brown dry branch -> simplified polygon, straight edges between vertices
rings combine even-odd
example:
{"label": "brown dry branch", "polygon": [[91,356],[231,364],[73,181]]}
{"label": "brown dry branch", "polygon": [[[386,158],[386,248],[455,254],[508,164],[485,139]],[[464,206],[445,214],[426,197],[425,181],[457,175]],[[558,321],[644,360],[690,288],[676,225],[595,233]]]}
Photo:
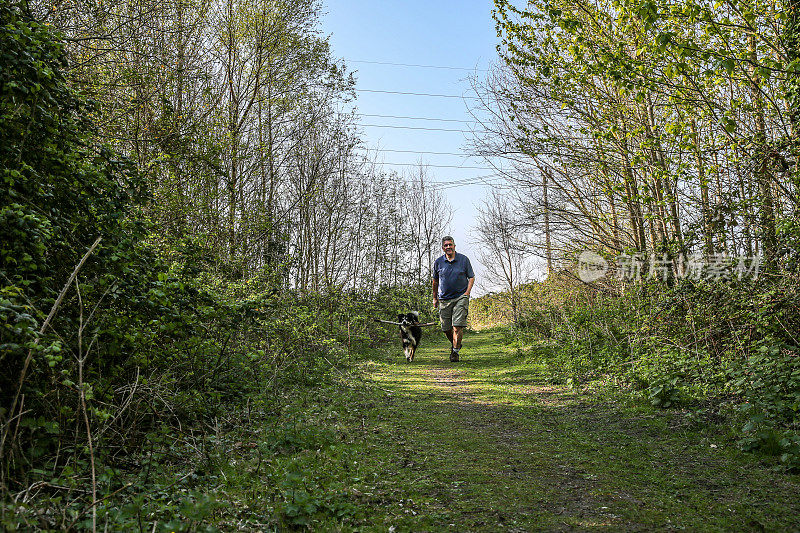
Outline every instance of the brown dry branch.
{"label": "brown dry branch", "polygon": [[85,262],[102,240],[102,237],[98,237],[76,266],[72,273],[59,294],[42,326],[39,331],[39,335],[34,342],[34,346],[29,351],[25,360],[22,368],[16,393],[9,413],[11,417],[4,425],[2,437],[0,440],[0,462],[3,459],[8,432],[10,428],[10,422],[13,418],[26,376],[27,370],[33,356],[33,351],[39,340],[54,317],[67,291]]}
{"label": "brown dry branch", "polygon": [[76,275],[75,283],[78,300],[79,310],[78,351],[77,364],[78,362],[78,387],[80,403],[86,429],[88,449],[89,448],[92,481],[92,531],[96,533],[96,522],[97,518],[96,507],[97,500],[96,495],[97,484],[96,483],[96,470],[93,443],[90,424],[86,405],[85,384],[83,378],[83,374],[84,366],[94,340],[90,344],[85,353],[83,350],[83,331],[85,327],[83,312],[83,303],[78,280]]}

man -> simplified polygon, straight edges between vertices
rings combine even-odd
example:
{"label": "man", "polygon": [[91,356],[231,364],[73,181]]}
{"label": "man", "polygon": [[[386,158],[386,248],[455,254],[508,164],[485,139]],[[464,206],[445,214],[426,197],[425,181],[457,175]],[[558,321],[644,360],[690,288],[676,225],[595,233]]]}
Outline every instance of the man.
{"label": "man", "polygon": [[442,238],[442,248],[444,255],[435,260],[432,270],[433,303],[439,310],[441,328],[451,343],[450,362],[459,362],[459,353],[462,343],[463,330],[467,325],[467,318],[470,293],[475,281],[474,273],[469,259],[464,255],[456,252],[454,238],[448,235]]}

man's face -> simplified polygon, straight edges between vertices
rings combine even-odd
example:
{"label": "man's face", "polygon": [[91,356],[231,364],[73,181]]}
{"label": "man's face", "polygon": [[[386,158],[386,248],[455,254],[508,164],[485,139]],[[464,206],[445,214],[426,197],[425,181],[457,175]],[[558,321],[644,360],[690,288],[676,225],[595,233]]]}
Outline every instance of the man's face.
{"label": "man's face", "polygon": [[453,241],[448,240],[443,242],[442,247],[444,253],[449,257],[447,258],[452,257],[455,253],[455,245]]}

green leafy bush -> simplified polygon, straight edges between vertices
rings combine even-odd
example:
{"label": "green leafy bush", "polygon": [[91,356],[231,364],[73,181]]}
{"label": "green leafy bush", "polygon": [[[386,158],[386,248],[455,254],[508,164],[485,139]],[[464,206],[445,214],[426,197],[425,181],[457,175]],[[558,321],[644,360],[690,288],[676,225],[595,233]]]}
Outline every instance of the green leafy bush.
{"label": "green leafy bush", "polygon": [[[521,326],[513,332],[525,342],[545,344],[553,349],[536,352],[548,362],[554,379],[578,384],[594,379],[627,387],[655,406],[666,408],[703,403],[725,416],[731,416],[728,406],[739,405],[737,420],[743,448],[778,455],[787,466],[797,465],[797,433],[800,426],[800,359],[795,332],[800,330],[800,281],[796,276],[787,275],[711,282],[683,279],[667,284],[650,281],[603,291],[556,278],[524,287]],[[479,308],[501,318],[503,298],[490,296]]]}

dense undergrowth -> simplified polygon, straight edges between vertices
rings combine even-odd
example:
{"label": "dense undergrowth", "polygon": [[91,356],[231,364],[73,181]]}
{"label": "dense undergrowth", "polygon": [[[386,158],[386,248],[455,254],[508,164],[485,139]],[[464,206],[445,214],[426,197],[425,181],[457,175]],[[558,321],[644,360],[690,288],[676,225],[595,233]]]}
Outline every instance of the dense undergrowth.
{"label": "dense undergrowth", "polygon": [[[0,156],[3,185],[0,189],[0,404],[0,528],[5,529],[138,529],[193,530],[218,508],[213,492],[233,450],[249,446],[228,438],[258,425],[274,432],[271,448],[258,451],[266,456],[294,446],[294,428],[305,424],[301,410],[289,408],[313,390],[333,387],[347,358],[388,334],[374,327],[374,319],[420,303],[424,287],[402,291],[299,293],[278,282],[279,264],[245,280],[226,276],[226,257],[197,238],[167,239],[149,220],[150,198],[144,179],[110,147],[97,145],[92,138],[96,105],[69,87],[62,72],[66,64],[63,45],[48,26],[35,22],[21,8],[2,3],[0,10],[2,67],[0,77]],[[280,475],[282,481],[268,490],[273,506],[264,523],[295,523],[301,498],[292,487],[291,476]]]}
{"label": "dense undergrowth", "polygon": [[797,290],[800,280],[792,275],[763,276],[756,280],[699,281],[683,279],[670,286],[646,283],[621,287],[621,294],[557,277],[521,288],[521,313],[517,323],[513,324],[506,294],[495,294],[474,300],[472,308],[474,323],[504,323],[512,341],[548,347],[536,355],[547,359],[553,379],[573,385],[604,384],[629,390],[633,395],[662,408],[688,408],[701,417],[722,417],[735,427],[743,449],[779,456],[782,463],[795,470],[800,466],[800,347],[796,335],[800,328],[800,297]]}

